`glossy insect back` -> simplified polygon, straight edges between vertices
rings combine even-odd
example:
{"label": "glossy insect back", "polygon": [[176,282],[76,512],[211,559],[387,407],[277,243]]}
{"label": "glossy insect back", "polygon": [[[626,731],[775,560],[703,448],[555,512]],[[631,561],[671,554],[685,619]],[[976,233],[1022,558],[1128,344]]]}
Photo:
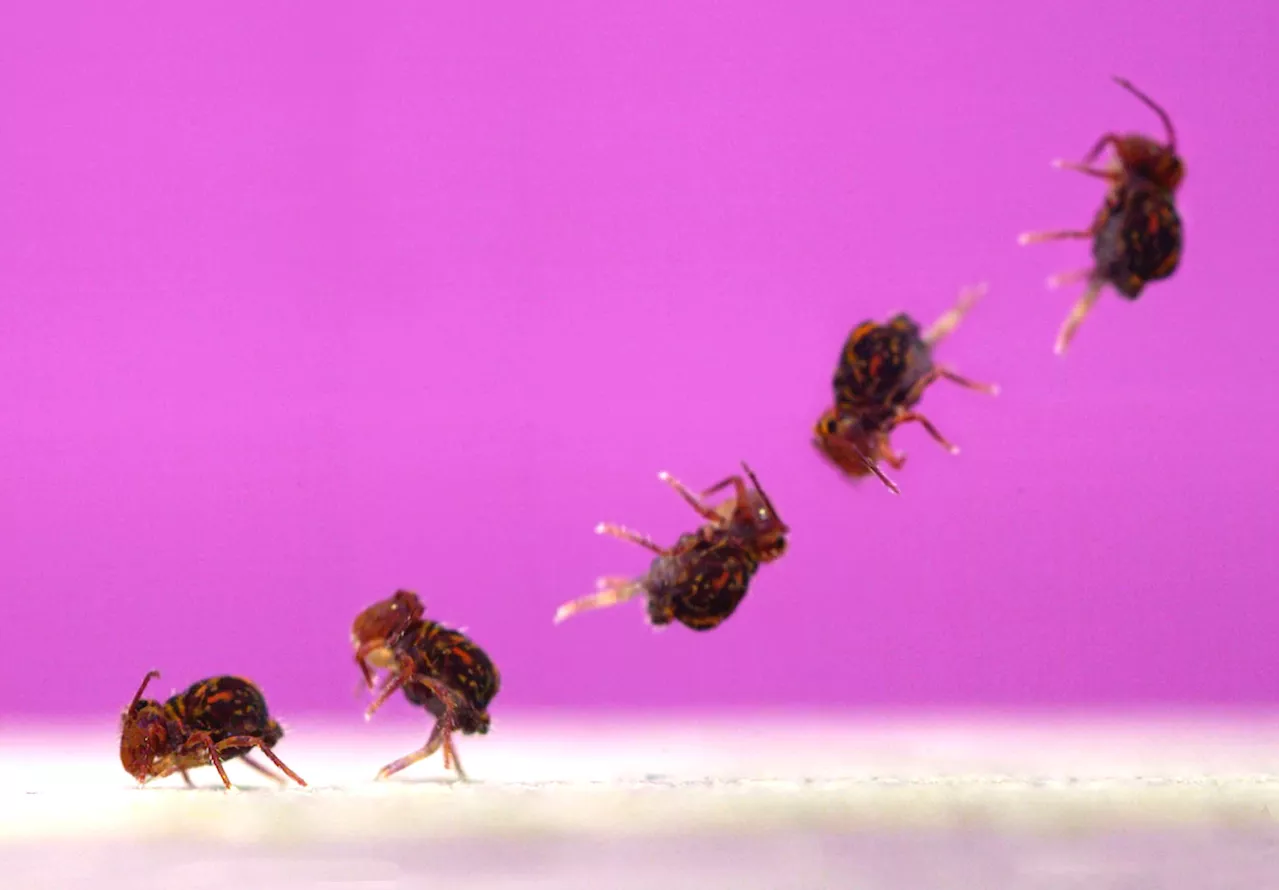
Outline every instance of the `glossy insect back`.
{"label": "glossy insect back", "polygon": [[839,358],[832,382],[837,414],[854,419],[864,429],[875,430],[890,422],[898,407],[909,407],[919,401],[922,392],[916,386],[933,368],[930,346],[921,339],[919,326],[907,314],[899,314],[883,325],[868,320],[856,326],[847,339]]}
{"label": "glossy insect back", "polygon": [[424,618],[424,607],[415,593],[403,590],[363,610],[353,622],[352,639],[357,663],[369,688],[374,689],[373,667],[389,670],[389,675],[365,713],[368,719],[399,689],[411,704],[424,708],[436,719],[428,739],[422,748],[382,768],[377,778],[387,778],[443,748],[446,769],[453,768],[461,779],[466,778],[452,741],[452,733],[486,734],[491,723],[487,708],[500,690],[500,675],[490,657],[464,633]]}
{"label": "glossy insect back", "polygon": [[[414,636],[403,647],[412,654],[418,673],[438,677],[455,693],[466,706],[458,709],[455,719],[459,730],[465,734],[486,734],[491,723],[487,708],[500,690],[500,674],[486,653],[463,633],[431,621],[424,621]],[[406,699],[425,708],[438,717],[444,717],[446,706],[427,686],[410,682],[405,688]]]}
{"label": "glossy insect back", "polygon": [[1182,241],[1182,224],[1170,193],[1142,180],[1125,182],[1110,193],[1094,225],[1093,253],[1096,277],[1108,283],[1123,297],[1136,301],[1147,284],[1170,277],[1176,270],[1180,261]]}
{"label": "glossy insect back", "polygon": [[[1087,229],[1024,233],[1018,238],[1021,244],[1067,239],[1089,239],[1092,243],[1093,267],[1050,277],[1050,287],[1081,280],[1086,287],[1061,327],[1055,343],[1055,353],[1064,354],[1082,322],[1108,284],[1126,300],[1136,300],[1148,284],[1171,277],[1181,262],[1183,230],[1174,197],[1185,176],[1185,166],[1176,149],[1176,136],[1171,119],[1164,109],[1126,80],[1115,77],[1116,82],[1159,115],[1165,131],[1164,143],[1141,135],[1104,133],[1082,163],[1055,161],[1053,165],[1106,180],[1110,184],[1102,206]],[[1114,153],[1109,167],[1090,166],[1109,145]]]}
{"label": "glossy insect back", "polygon": [[818,420],[813,431],[813,446],[840,472],[853,480],[874,475],[895,494],[900,490],[878,467],[882,462],[897,470],[905,464],[905,456],[892,449],[889,435],[899,424],[917,422],[937,441],[954,454],[958,449],[945,439],[928,419],[914,410],[926,390],[934,381],[944,378],[972,389],[994,394],[999,390],[993,385],[973,382],[934,362],[933,350],[937,343],[951,333],[986,289],[982,286],[965,290],[957,303],[924,332],[908,314],[898,314],[883,324],[865,320],[851,331],[841,351],[832,379],[833,403]]}
{"label": "glossy insect back", "polygon": [[661,627],[674,621],[696,631],[706,631],[716,628],[734,613],[745,596],[759,563],[740,542],[722,530],[713,530],[697,536],[673,557],[659,557],[642,583],[648,595],[647,612],[650,624]]}
{"label": "glossy insect back", "polygon": [[[738,609],[760,564],[775,561],[786,552],[789,531],[750,468],[742,464],[745,477],[734,474],[696,495],[668,473],[658,475],[705,520],[697,530],[682,535],[671,548],[662,548],[646,537],[622,526],[601,523],[596,530],[645,547],[656,555],[646,575],[636,578],[602,578],[597,582],[598,592],[563,604],[556,613],[557,624],[582,612],[616,605],[638,596],[645,596],[648,622],[658,628],[675,622],[700,632],[718,627]],[[734,495],[713,507],[703,499],[725,488],[733,488]]]}
{"label": "glossy insect back", "polygon": [[148,672],[121,720],[121,765],[140,783],[179,772],[190,787],[189,769],[213,764],[227,789],[232,787],[222,763],[236,758],[279,783],[284,780],[252,759],[250,752],[256,748],[299,785],[307,784],[272,752],[285,734],[279,723],[270,717],[264,696],[252,682],[235,676],[222,676],[201,680],[162,703],[141,698],[149,682],[160,675],[157,671]]}

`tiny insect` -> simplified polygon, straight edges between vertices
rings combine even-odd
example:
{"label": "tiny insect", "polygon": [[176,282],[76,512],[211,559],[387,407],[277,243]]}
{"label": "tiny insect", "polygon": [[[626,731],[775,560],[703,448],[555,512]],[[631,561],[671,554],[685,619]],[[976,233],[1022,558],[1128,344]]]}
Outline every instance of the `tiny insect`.
{"label": "tiny insect", "polygon": [[[555,624],[582,612],[617,605],[642,594],[646,599],[647,620],[656,628],[677,622],[695,631],[713,630],[733,614],[747,593],[748,586],[760,564],[777,560],[786,552],[789,529],[781,520],[752,470],[743,462],[745,477],[734,474],[696,495],[667,472],[658,475],[705,520],[695,532],[683,534],[671,548],[663,548],[644,535],[619,525],[603,523],[596,526],[596,534],[605,534],[640,545],[656,554],[646,575],[634,578],[608,577],[597,580],[597,592],[566,603],[556,611]],[[734,495],[711,507],[704,499],[731,486]]]}
{"label": "tiny insect", "polygon": [[[1171,277],[1179,266],[1183,245],[1182,223],[1173,198],[1185,175],[1184,163],[1177,153],[1174,126],[1166,111],[1125,79],[1114,78],[1117,83],[1158,114],[1166,131],[1164,144],[1138,134],[1120,135],[1110,132],[1101,137],[1082,163],[1057,160],[1052,165],[1106,180],[1111,185],[1102,206],[1087,229],[1029,232],[1018,237],[1022,245],[1054,240],[1092,239],[1092,267],[1049,277],[1049,286],[1055,288],[1063,284],[1083,281],[1086,287],[1059,330],[1054,349],[1058,355],[1064,354],[1078,329],[1108,284],[1127,300],[1135,301],[1148,284]],[[1109,144],[1114,152],[1110,163],[1102,168],[1092,164]]]}
{"label": "tiny insect", "polygon": [[409,703],[425,708],[436,720],[426,743],[420,749],[383,767],[376,778],[384,779],[443,749],[444,767],[454,769],[459,778],[467,780],[452,740],[452,733],[486,734],[491,726],[487,708],[500,689],[499,671],[485,652],[461,632],[425,618],[421,599],[411,591],[401,590],[363,610],[354,621],[351,635],[357,665],[369,690],[375,689],[375,669],[388,670],[388,676],[365,713],[368,720],[396,691],[402,689]]}
{"label": "tiny insect", "polygon": [[238,758],[257,771],[282,784],[285,780],[251,758],[250,753],[256,747],[287,776],[303,786],[307,783],[282,762],[272,750],[285,735],[280,724],[269,715],[263,694],[251,681],[235,676],[217,676],[197,682],[163,702],[142,698],[150,681],[160,676],[159,670],[147,672],[122,719],[120,754],[123,768],[141,784],[179,772],[189,787],[194,787],[187,771],[198,767],[213,764],[227,790],[233,788],[224,768],[224,761]]}
{"label": "tiny insect", "polygon": [[957,303],[924,332],[910,316],[901,313],[883,324],[867,320],[856,326],[845,341],[833,378],[834,406],[825,410],[814,427],[813,444],[820,454],[847,476],[855,479],[874,474],[891,491],[899,494],[899,487],[878,468],[881,461],[898,470],[905,464],[906,456],[892,449],[889,436],[898,425],[912,422],[920,424],[932,438],[953,454],[959,450],[923,415],[915,409],[929,385],[944,378],[962,386],[994,395],[1000,391],[996,385],[974,382],[933,361],[933,348],[953,331],[985,291],[984,285],[964,289]]}

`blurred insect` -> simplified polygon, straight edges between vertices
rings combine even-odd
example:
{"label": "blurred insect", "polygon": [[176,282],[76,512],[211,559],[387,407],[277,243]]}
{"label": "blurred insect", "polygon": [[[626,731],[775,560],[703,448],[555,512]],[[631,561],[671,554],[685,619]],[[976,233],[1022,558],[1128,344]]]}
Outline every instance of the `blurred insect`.
{"label": "blurred insect", "polygon": [[892,449],[889,436],[899,424],[918,423],[940,444],[953,454],[959,452],[924,415],[914,409],[928,387],[941,378],[995,396],[998,386],[974,382],[933,361],[933,348],[954,330],[985,291],[985,285],[964,289],[957,303],[922,334],[917,323],[907,314],[899,314],[884,324],[866,320],[854,328],[846,340],[833,377],[834,405],[823,413],[814,428],[814,446],[834,466],[852,479],[874,475],[895,494],[900,490],[877,466],[882,461],[897,470],[905,464],[906,456]]}
{"label": "blurred insect", "polygon": [[[741,467],[752,485],[736,473],[697,495],[665,471],[658,475],[706,521],[696,531],[681,535],[671,548],[662,548],[646,536],[619,525],[604,523],[597,525],[596,534],[607,534],[645,547],[656,555],[644,577],[608,577],[597,580],[597,592],[563,604],[554,615],[557,624],[581,612],[613,606],[643,594],[646,598],[648,623],[665,627],[674,621],[696,631],[712,630],[732,615],[746,594],[749,584],[760,564],[778,560],[786,552],[788,531],[751,469],[744,462]],[[703,499],[732,486],[733,496],[712,507]]]}
{"label": "blurred insect", "polygon": [[391,672],[366,711],[367,720],[400,688],[410,703],[425,708],[436,720],[424,747],[383,767],[376,778],[385,779],[443,748],[444,768],[455,770],[460,779],[467,779],[452,741],[452,733],[486,734],[491,724],[487,708],[500,689],[499,672],[487,654],[461,632],[424,618],[424,606],[415,592],[401,590],[363,610],[354,621],[352,632],[355,660],[370,691],[375,688],[374,668]]}
{"label": "blurred insect", "polygon": [[122,719],[120,753],[122,765],[140,784],[179,772],[189,787],[194,787],[187,770],[213,764],[226,788],[233,788],[224,768],[224,761],[238,758],[257,771],[283,784],[283,779],[251,758],[250,751],[256,747],[290,778],[304,787],[307,783],[280,760],[272,750],[285,735],[279,723],[269,716],[263,693],[249,680],[233,676],[219,676],[200,681],[162,703],[142,697],[149,683],[161,675],[154,670],[147,673]]}
{"label": "blurred insect", "polygon": [[[1055,275],[1049,279],[1049,287],[1083,281],[1086,288],[1062,325],[1055,343],[1055,353],[1062,355],[1108,283],[1123,297],[1135,301],[1147,284],[1171,277],[1179,266],[1183,244],[1182,224],[1173,198],[1184,177],[1185,167],[1176,150],[1176,134],[1167,112],[1128,81],[1117,76],[1114,80],[1154,111],[1164,124],[1166,141],[1161,143],[1141,135],[1107,133],[1099,139],[1082,164],[1058,159],[1052,165],[1106,180],[1111,185],[1103,205],[1087,229],[1022,233],[1018,241],[1023,245],[1063,239],[1092,239],[1093,267]],[[1106,167],[1091,166],[1109,144],[1114,156]]]}

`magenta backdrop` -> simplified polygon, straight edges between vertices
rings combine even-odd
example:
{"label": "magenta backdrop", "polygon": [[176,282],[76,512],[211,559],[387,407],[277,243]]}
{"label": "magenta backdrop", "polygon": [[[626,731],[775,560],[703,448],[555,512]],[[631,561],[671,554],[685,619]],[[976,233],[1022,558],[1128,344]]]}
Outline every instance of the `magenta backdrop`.
{"label": "magenta backdrop", "polygon": [[[147,667],[163,668],[167,687],[213,672],[243,672],[261,681],[280,711],[356,710],[347,630],[355,610],[401,585],[419,589],[438,619],[467,627],[505,671],[500,707],[1276,703],[1277,686],[1277,8],[1275,2],[729,3],[336,3],[5,5],[0,15],[0,567],[3,714],[94,714],[119,708]],[[597,574],[642,571],[644,551],[591,533],[606,518],[670,539],[694,518],[654,476],[662,468],[700,486],[731,472],[740,457],[752,461],[794,532],[790,555],[762,571],[739,613],[715,633],[650,632],[635,605],[552,627],[555,605],[590,590]],[[1084,244],[1017,248],[1020,230],[1085,224],[1102,197],[1099,183],[1049,168],[1052,157],[1081,155],[1105,128],[1158,131],[1156,118],[1108,79],[1125,73],[1172,110],[1190,171],[1181,198],[1188,240],[1183,269],[1130,306],[1108,295],[1063,361],[1050,345],[1075,292],[1045,290],[1046,275],[1084,264]],[[901,431],[903,497],[842,483],[807,444],[841,341],[854,322],[905,308],[930,321],[966,283],[985,280],[991,292],[939,355],[967,375],[1004,384],[999,400],[939,384],[922,407],[964,450],[951,458],[916,429]]]}

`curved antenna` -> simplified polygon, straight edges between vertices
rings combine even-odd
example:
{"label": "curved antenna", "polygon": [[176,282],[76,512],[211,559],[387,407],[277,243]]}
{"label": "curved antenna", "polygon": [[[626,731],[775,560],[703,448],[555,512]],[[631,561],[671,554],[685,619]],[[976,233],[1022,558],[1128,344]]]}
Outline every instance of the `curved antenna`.
{"label": "curved antenna", "polygon": [[756,491],[764,502],[771,515],[773,515],[781,524],[782,521],[778,513],[767,495],[763,490],[759,482],[757,477],[745,461],[741,461],[741,465]]}
{"label": "curved antenna", "polygon": [[145,675],[126,712],[127,713],[131,712],[141,699],[144,692],[151,680],[160,677],[160,671],[153,669]]}
{"label": "curved antenna", "polygon": [[1113,75],[1113,80],[1136,97],[1155,112],[1160,118],[1165,128],[1168,147],[1173,152],[1176,148],[1176,137],[1172,122],[1166,111],[1146,94],[1139,90],[1129,80]]}

